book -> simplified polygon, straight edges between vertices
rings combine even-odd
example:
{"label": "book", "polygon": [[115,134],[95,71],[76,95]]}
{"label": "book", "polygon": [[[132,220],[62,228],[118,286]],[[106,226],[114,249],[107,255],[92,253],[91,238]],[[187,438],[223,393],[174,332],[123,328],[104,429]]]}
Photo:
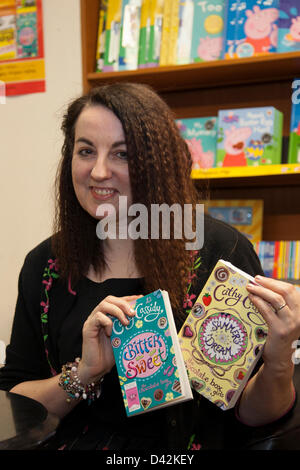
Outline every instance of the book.
{"label": "book", "polygon": [[150,14],[151,14],[150,8],[151,4],[150,0],[143,0],[141,5],[140,24],[139,46],[138,59],[138,68],[144,68],[148,66],[148,54],[150,39],[150,29],[151,25],[150,24],[151,18]]}
{"label": "book", "polygon": [[119,62],[119,71],[126,70],[136,70],[138,67],[139,43],[141,10],[141,0],[123,0],[122,5],[122,11],[121,15],[122,19],[122,23],[120,37]]}
{"label": "book", "polygon": [[177,65],[177,47],[179,28],[179,0],[172,0],[172,4],[170,18],[170,22],[169,43],[168,52],[167,65]]}
{"label": "book", "polygon": [[260,241],[256,243],[255,243],[254,247],[257,254],[261,263],[262,268],[266,277],[273,277],[274,269],[274,265],[276,260],[275,256],[275,247],[276,249],[275,241]]}
{"label": "book", "polygon": [[277,51],[277,33],[278,29],[277,24],[279,13],[278,8],[279,4],[279,0],[269,0],[265,2],[260,0],[229,0],[226,5],[224,39],[222,56],[226,59],[231,58],[241,58],[269,54]]}
{"label": "book", "polygon": [[266,276],[283,280],[296,281],[300,279],[299,272],[300,259],[299,250],[300,241],[296,240],[292,241],[259,241],[254,244],[254,248],[259,258],[264,272]]}
{"label": "book", "polygon": [[149,45],[147,57],[147,63],[148,67],[155,67],[159,65],[162,33],[163,17],[164,0],[150,0],[150,30]]}
{"label": "book", "polygon": [[106,21],[105,44],[104,62],[103,69],[104,72],[113,71],[118,71],[119,65],[120,37],[121,33],[122,15],[122,0],[108,0]]}
{"label": "book", "polygon": [[164,0],[163,11],[162,33],[161,34],[161,46],[160,51],[159,66],[163,66],[168,65],[169,49],[170,36],[171,26],[172,4],[172,0]]}
{"label": "book", "polygon": [[180,348],[168,293],[160,289],[137,300],[134,308],[136,312],[135,317],[131,318],[128,326],[124,327],[117,318],[113,320],[113,329],[111,337],[111,341],[127,416],[131,416],[182,402],[193,398],[192,393]]}
{"label": "book", "polygon": [[178,32],[177,53],[177,65],[185,64],[189,64],[191,61],[191,55],[192,39],[193,31],[194,9],[194,0],[181,0],[179,6],[179,28]]}
{"label": "book", "polygon": [[212,117],[188,118],[175,120],[178,126],[181,134],[188,145],[191,155],[193,164],[192,169],[207,168],[212,168],[216,166],[217,133],[217,116]]}
{"label": "book", "polygon": [[96,72],[102,72],[104,63],[105,47],[106,22],[107,16],[107,10],[108,0],[104,0],[100,2],[99,11],[98,30],[97,37],[96,60]]}
{"label": "book", "polygon": [[[300,99],[296,99],[292,101],[291,119],[290,126],[290,132],[288,152],[288,163],[300,163]],[[300,79],[298,79],[299,84],[300,86]]]}
{"label": "book", "polygon": [[281,164],[283,114],[273,107],[259,107],[257,108],[245,108],[229,110],[221,110],[218,114],[218,130],[217,153],[217,167],[254,166],[272,164]]}
{"label": "book", "polygon": [[285,52],[300,51],[300,5],[299,0],[279,0],[279,8],[278,31],[278,38],[277,53]]}
{"label": "book", "polygon": [[246,285],[250,282],[255,282],[254,278],[226,261],[220,259],[214,268],[179,333],[180,345],[192,387],[200,394],[223,410],[228,410],[235,405],[263,351],[267,333],[267,326],[265,321],[254,305],[250,302]]}
{"label": "book", "polygon": [[191,50],[191,62],[199,62],[217,60],[221,59],[222,51],[224,24],[224,14],[225,0],[209,0],[200,2],[194,0],[194,15]]}
{"label": "book", "polygon": [[256,243],[262,239],[263,225],[263,212],[264,200],[236,199],[231,200],[227,199],[221,200],[217,200],[207,200],[203,201],[205,207],[205,211],[215,218],[233,226],[249,239],[252,243]]}

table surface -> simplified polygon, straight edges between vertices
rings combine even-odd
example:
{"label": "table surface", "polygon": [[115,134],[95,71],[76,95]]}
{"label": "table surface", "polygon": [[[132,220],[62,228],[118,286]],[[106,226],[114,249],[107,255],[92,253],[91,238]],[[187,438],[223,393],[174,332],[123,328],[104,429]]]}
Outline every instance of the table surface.
{"label": "table surface", "polygon": [[54,434],[59,422],[59,418],[49,413],[43,405],[32,399],[16,394],[3,391],[0,391],[0,450],[13,450],[34,449],[47,440]]}

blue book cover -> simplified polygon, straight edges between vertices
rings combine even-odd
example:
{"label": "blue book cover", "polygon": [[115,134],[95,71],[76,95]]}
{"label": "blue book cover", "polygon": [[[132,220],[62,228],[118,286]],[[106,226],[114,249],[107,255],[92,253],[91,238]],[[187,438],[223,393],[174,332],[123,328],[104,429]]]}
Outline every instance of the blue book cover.
{"label": "blue book cover", "polygon": [[189,381],[180,348],[168,294],[166,291],[158,290],[137,300],[134,307],[136,314],[130,321],[129,325],[125,327],[120,323],[118,319],[114,319],[111,341],[127,416],[130,416],[188,400],[193,398]]}
{"label": "blue book cover", "polygon": [[206,168],[212,168],[216,166],[217,131],[217,116],[212,117],[190,118],[181,119],[176,121],[182,136],[188,145],[191,154],[193,165],[193,169]]}
{"label": "blue book cover", "polygon": [[269,54],[277,51],[277,36],[278,28],[277,24],[278,20],[279,12],[278,8],[279,4],[279,0],[270,0],[266,1],[258,0],[229,0],[225,12],[225,22],[226,20],[223,54],[223,58],[241,58]]}
{"label": "blue book cover", "polygon": [[279,9],[278,32],[278,42],[277,53],[285,52],[300,51],[300,4],[299,0],[279,0]]}
{"label": "blue book cover", "polygon": [[260,241],[259,244],[259,249],[258,256],[262,266],[265,276],[269,277],[273,277],[273,273],[275,258],[275,242],[273,241]]}
{"label": "blue book cover", "polygon": [[217,164],[218,167],[255,166],[259,165],[278,164],[282,163],[281,162],[283,114],[273,107],[259,107],[257,108],[245,108],[219,111],[218,116]]}

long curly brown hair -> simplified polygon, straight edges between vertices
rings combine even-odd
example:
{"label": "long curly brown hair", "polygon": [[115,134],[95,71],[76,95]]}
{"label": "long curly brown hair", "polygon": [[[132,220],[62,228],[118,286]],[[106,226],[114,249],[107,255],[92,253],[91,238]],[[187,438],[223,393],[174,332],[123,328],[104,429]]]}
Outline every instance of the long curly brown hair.
{"label": "long curly brown hair", "polygon": [[[180,134],[172,112],[166,104],[150,87],[141,84],[119,83],[95,88],[85,95],[77,99],[70,104],[63,119],[62,128],[64,135],[61,160],[56,177],[56,212],[54,223],[53,250],[58,259],[62,278],[71,280],[73,286],[86,273],[91,265],[100,275],[105,266],[102,243],[96,236],[96,226],[99,222],[82,209],[75,195],[72,181],[71,166],[76,122],[82,110],[87,106],[103,105],[112,111],[122,123],[126,140],[130,180],[133,203],[143,203],[148,209],[150,227],[150,209],[152,204],[187,204],[195,205],[199,198],[190,175],[191,171],[191,157],[187,146]],[[171,236],[169,240],[163,239],[139,239],[134,242],[134,252],[136,265],[143,278],[145,292],[150,292],[159,288],[169,291],[171,303],[176,312],[176,316],[180,315],[187,284],[187,278],[191,263],[191,252],[185,249],[185,239],[175,239]]]}

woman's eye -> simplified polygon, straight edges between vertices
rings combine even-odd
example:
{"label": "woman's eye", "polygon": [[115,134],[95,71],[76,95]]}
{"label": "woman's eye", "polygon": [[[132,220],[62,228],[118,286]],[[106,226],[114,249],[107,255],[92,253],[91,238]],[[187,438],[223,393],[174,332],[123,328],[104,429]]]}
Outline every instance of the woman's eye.
{"label": "woman's eye", "polygon": [[116,156],[121,159],[123,160],[127,160],[127,151],[120,151],[116,153]]}
{"label": "woman's eye", "polygon": [[79,155],[85,157],[85,156],[89,156],[93,154],[93,150],[92,149],[84,148],[85,149],[80,149],[78,152]]}

